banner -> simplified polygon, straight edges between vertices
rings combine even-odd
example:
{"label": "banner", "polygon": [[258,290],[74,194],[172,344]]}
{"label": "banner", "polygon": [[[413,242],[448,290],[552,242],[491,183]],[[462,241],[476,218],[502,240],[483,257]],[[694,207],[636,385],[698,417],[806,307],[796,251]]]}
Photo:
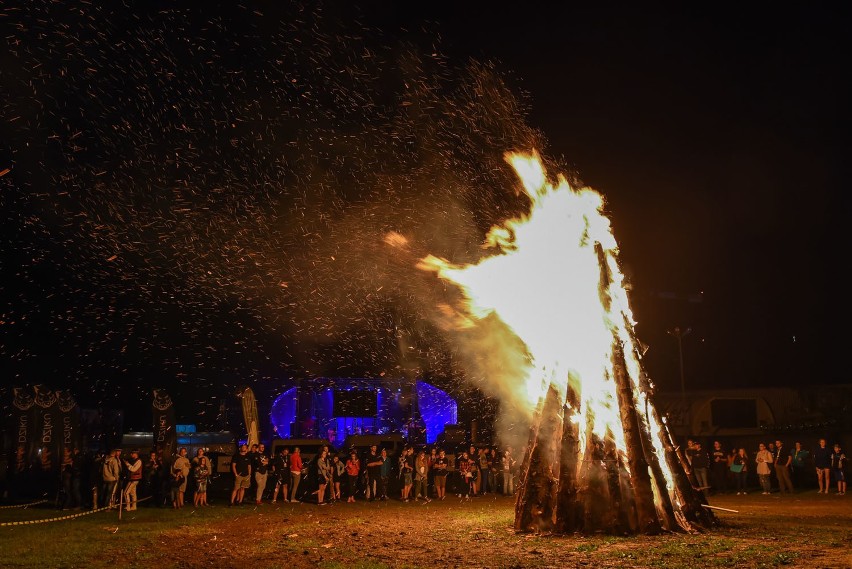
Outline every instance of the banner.
{"label": "banner", "polygon": [[240,395],[242,402],[242,408],[247,434],[247,443],[251,448],[251,444],[259,444],[258,414],[257,403],[253,391],[247,387]]}
{"label": "banner", "polygon": [[35,418],[35,402],[30,388],[14,387],[13,391],[12,416],[12,456],[10,460],[10,471],[13,476],[26,476],[36,455]]}
{"label": "banner", "polygon": [[53,472],[59,473],[60,458],[57,454],[60,432],[59,425],[57,399],[56,393],[44,385],[34,385],[35,395],[36,419],[36,438],[38,449],[37,469],[46,474]]}
{"label": "banner", "polygon": [[164,458],[168,459],[177,451],[177,441],[175,413],[172,400],[165,390],[161,389],[154,389],[152,406],[153,410],[153,418],[154,450]]}
{"label": "banner", "polygon": [[58,453],[61,465],[71,464],[72,452],[74,448],[81,448],[81,439],[79,409],[75,400],[69,390],[57,391],[57,403],[59,414],[59,426],[60,432],[58,448]]}

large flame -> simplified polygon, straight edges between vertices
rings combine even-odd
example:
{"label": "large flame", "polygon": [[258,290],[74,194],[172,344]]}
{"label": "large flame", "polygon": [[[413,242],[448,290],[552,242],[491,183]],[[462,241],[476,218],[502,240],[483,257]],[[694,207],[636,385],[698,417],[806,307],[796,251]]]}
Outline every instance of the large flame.
{"label": "large flame", "polygon": [[[465,322],[475,322],[494,314],[526,345],[530,364],[523,375],[515,379],[530,411],[535,408],[548,388],[555,387],[564,401],[569,385],[578,396],[579,408],[570,410],[566,418],[579,424],[581,443],[586,440],[584,429],[591,429],[595,436],[611,438],[619,450],[624,451],[624,440],[616,399],[612,352],[615,337],[623,345],[627,371],[636,397],[637,411],[644,412],[646,394],[639,388],[641,369],[637,342],[633,330],[634,322],[617,257],[617,243],[603,209],[604,201],[600,194],[588,188],[575,190],[562,175],[558,177],[555,185],[550,182],[538,154],[508,153],[505,158],[514,168],[531,203],[527,214],[491,227],[484,245],[494,252],[475,264],[457,265],[430,255],[421,260],[419,268],[436,272],[441,279],[457,284],[466,300],[460,310]],[[650,425],[652,432],[657,432],[661,425]],[[608,272],[607,279],[602,279],[602,271]]]}

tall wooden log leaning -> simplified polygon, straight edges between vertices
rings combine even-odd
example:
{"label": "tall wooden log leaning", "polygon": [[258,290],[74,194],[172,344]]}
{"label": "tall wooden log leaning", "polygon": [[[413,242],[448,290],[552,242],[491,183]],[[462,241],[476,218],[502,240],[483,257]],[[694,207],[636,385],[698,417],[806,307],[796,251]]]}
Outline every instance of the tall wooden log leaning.
{"label": "tall wooden log leaning", "polygon": [[623,359],[623,353],[620,344],[613,342],[614,378],[616,383],[621,422],[623,428],[632,488],[634,493],[638,526],[638,530],[642,533],[651,535],[659,533],[661,529],[654,500],[654,495],[649,467],[642,444],[642,437],[632,385],[627,373]]}
{"label": "tall wooden log leaning", "polygon": [[582,509],[579,501],[578,490],[579,456],[579,425],[573,420],[574,416],[580,412],[580,398],[569,380],[566,398],[566,402],[563,412],[563,428],[560,451],[560,458],[559,485],[556,503],[556,514],[555,531],[559,533],[572,533],[582,529]]}
{"label": "tall wooden log leaning", "polygon": [[[675,507],[672,497],[677,488],[670,488],[663,471],[662,462],[667,456],[660,457],[657,454],[651,432],[651,424],[656,425],[660,429],[665,428],[653,404],[653,391],[650,381],[645,373],[640,370],[639,387],[640,392],[645,395],[645,413],[641,414],[643,447],[646,449],[646,456],[656,488],[657,504],[662,528],[668,531],[674,531],[687,528],[682,527],[675,512]],[[641,361],[642,355],[639,348],[639,342],[635,335],[633,324],[625,315],[624,324],[630,335],[632,345],[633,355],[636,361]],[[664,443],[662,448],[666,448]]]}
{"label": "tall wooden log leaning", "polygon": [[[624,359],[623,346],[615,334],[612,345],[612,357],[613,379],[616,385],[616,393],[628,459],[631,483],[635,500],[636,514],[639,531],[646,534],[658,534],[661,529],[654,500],[654,496],[648,464],[642,444],[642,437],[638,418],[633,386],[627,371]],[[600,271],[600,281],[599,288],[601,301],[606,311],[610,311],[612,303],[609,290],[612,280],[605,254],[600,243],[595,243],[595,250],[597,254]]]}
{"label": "tall wooden log leaning", "polygon": [[[667,425],[657,417],[661,426],[660,435],[666,450],[666,459],[670,469],[674,476],[677,493],[680,500],[680,514],[683,519],[682,525],[690,524],[690,528],[684,528],[693,531],[703,528],[708,528],[717,524],[716,516],[708,509],[703,507],[707,502],[702,493],[696,489],[687,473],[688,464],[682,450],[675,445]],[[658,413],[655,408],[654,413]]]}
{"label": "tall wooden log leaning", "polygon": [[542,531],[552,531],[555,523],[557,489],[559,476],[559,452],[562,435],[563,405],[555,386],[550,385],[544,398],[538,419],[539,424],[532,437],[522,468],[522,476],[515,509],[515,530],[519,532]]}

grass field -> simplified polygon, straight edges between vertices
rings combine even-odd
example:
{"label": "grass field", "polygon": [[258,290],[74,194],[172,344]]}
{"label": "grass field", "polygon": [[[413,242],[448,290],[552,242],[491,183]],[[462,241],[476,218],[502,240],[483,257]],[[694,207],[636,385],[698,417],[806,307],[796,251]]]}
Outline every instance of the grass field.
{"label": "grass field", "polygon": [[[243,569],[316,567],[321,568],[528,568],[539,567],[630,568],[647,567],[696,569],[714,567],[748,568],[799,567],[811,569],[852,569],[852,496],[818,495],[815,491],[792,495],[711,496],[709,504],[738,511],[718,512],[719,528],[697,535],[676,534],[648,537],[517,535],[512,531],[513,501],[508,498],[487,496],[464,501],[454,497],[426,504],[397,501],[330,505],[297,504],[227,507],[217,504],[208,508],[175,510],[149,507],[123,514],[120,522],[116,511],[104,511],[67,520],[44,523],[0,526],[0,566],[7,568],[108,568],[125,567],[180,568],[239,568]],[[43,507],[0,509],[0,524],[43,519],[70,514]]]}

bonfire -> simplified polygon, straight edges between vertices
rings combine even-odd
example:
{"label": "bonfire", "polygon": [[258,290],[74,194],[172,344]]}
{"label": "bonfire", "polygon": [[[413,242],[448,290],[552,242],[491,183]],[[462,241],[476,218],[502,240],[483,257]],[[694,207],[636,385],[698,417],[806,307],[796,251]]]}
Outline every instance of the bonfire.
{"label": "bonfire", "polygon": [[653,386],[642,366],[643,347],[637,338],[623,275],[618,262],[618,248],[600,193],[588,188],[574,189],[563,175],[551,182],[538,154],[506,154],[506,159],[518,175],[531,207],[526,214],[492,227],[485,240],[486,255],[476,264],[457,265],[431,255],[421,259],[419,266],[458,286],[463,298],[462,306],[452,307],[470,323],[496,316],[525,345],[528,364],[525,376],[516,378],[530,408],[531,428],[521,467],[514,526],[517,532],[537,531],[630,534],[654,534],[664,531],[699,531],[716,523],[702,493],[691,484],[686,461],[653,403]]}

